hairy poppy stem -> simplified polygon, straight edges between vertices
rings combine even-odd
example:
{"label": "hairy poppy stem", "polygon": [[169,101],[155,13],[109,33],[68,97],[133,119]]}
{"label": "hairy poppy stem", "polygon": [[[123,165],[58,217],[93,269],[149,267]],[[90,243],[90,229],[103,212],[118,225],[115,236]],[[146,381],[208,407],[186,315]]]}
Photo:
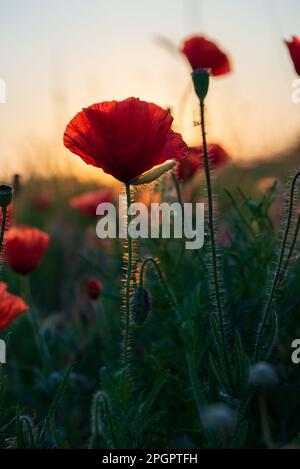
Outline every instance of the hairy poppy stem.
{"label": "hairy poppy stem", "polygon": [[[278,286],[282,278],[284,257],[285,252],[292,221],[295,194],[296,186],[298,180],[300,176],[300,171],[297,172],[292,181],[290,192],[289,204],[287,220],[286,226],[283,237],[277,267],[274,278],[269,298],[261,321],[258,327],[257,338],[254,351],[254,362],[258,361],[258,356],[263,335],[264,328],[269,316],[273,302],[274,297]],[[296,232],[298,233],[298,228],[296,228]]]}
{"label": "hairy poppy stem", "polygon": [[144,260],[141,266],[140,275],[140,286],[143,287],[144,283],[144,277],[145,269],[148,264],[152,264],[154,266],[157,273],[162,286],[175,311],[177,311],[178,307],[178,304],[176,299],[173,293],[169,287],[163,276],[162,272],[158,263],[154,258],[150,257]]}
{"label": "hairy poppy stem", "polygon": [[231,372],[230,361],[226,343],[225,328],[222,305],[217,262],[217,252],[214,229],[213,199],[211,179],[206,136],[205,123],[205,110],[204,99],[200,99],[200,108],[201,130],[203,146],[204,166],[205,171],[208,202],[209,229],[210,235],[212,259],[214,284],[216,301],[222,344],[223,349],[226,362],[226,367],[230,383],[231,381]]}
{"label": "hairy poppy stem", "polygon": [[129,231],[129,227],[131,219],[131,215],[129,214],[129,210],[131,203],[131,193],[130,184],[125,184],[127,203],[127,248],[128,258],[126,282],[126,294],[125,303],[126,311],[125,320],[124,343],[124,360],[125,370],[128,377],[130,376],[129,369],[129,362],[130,348],[129,344],[130,334],[131,310],[130,312],[131,286],[131,279],[133,263],[133,259],[132,240]]}
{"label": "hairy poppy stem", "polygon": [[6,223],[7,213],[7,207],[2,207],[2,222],[1,226],[0,243],[0,257],[2,254],[2,252],[4,237]]}

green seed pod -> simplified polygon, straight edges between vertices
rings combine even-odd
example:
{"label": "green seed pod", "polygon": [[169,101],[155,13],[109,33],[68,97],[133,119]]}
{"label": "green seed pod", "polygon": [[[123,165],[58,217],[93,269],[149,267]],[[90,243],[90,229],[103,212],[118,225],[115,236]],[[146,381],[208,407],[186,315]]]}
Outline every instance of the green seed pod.
{"label": "green seed pod", "polygon": [[8,185],[0,185],[0,205],[2,208],[6,208],[12,201],[13,190],[12,186]]}
{"label": "green seed pod", "polygon": [[197,95],[201,102],[203,102],[207,94],[209,87],[209,83],[210,77],[209,70],[200,68],[195,70],[192,73],[192,77],[194,85],[195,91]]}
{"label": "green seed pod", "polygon": [[133,321],[136,326],[141,326],[146,320],[150,312],[150,300],[148,292],[144,288],[140,286],[135,292],[132,299],[132,315]]}

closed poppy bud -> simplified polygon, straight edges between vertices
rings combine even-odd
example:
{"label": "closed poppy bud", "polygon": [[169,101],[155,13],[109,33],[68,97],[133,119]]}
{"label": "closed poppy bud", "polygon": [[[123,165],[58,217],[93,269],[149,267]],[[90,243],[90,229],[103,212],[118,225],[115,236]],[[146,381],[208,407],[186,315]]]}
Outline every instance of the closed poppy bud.
{"label": "closed poppy bud", "polygon": [[226,405],[222,403],[218,403],[207,406],[203,413],[203,423],[204,427],[208,430],[215,431],[220,431],[229,434],[233,432],[236,426],[236,415],[234,411]]}
{"label": "closed poppy bud", "polygon": [[208,70],[199,68],[199,69],[194,70],[192,73],[192,77],[195,91],[200,101],[203,102],[207,94],[209,86],[209,72]]}
{"label": "closed poppy bud", "polygon": [[86,291],[87,295],[90,300],[94,301],[98,299],[102,291],[103,287],[102,283],[98,280],[94,279],[89,279],[86,284]]}
{"label": "closed poppy bud", "polygon": [[294,65],[295,70],[300,77],[300,38],[296,36],[293,36],[291,40],[286,40],[285,43],[287,46],[292,60]]}
{"label": "closed poppy bud", "polygon": [[1,185],[0,188],[0,205],[2,208],[6,208],[12,201],[13,188],[9,185]]}
{"label": "closed poppy bud", "polygon": [[250,384],[261,387],[271,387],[277,384],[278,380],[278,376],[276,370],[274,366],[266,362],[259,362],[251,367],[250,371],[249,380]]}
{"label": "closed poppy bud", "polygon": [[146,289],[141,286],[139,286],[136,290],[133,296],[132,301],[132,313],[133,321],[136,326],[141,326],[146,320],[150,312],[150,300],[149,295]]}

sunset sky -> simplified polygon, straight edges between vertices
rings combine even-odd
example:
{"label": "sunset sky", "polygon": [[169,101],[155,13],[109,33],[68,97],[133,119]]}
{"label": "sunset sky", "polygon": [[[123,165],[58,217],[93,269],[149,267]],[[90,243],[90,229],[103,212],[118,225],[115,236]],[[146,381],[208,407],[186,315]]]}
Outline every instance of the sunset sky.
{"label": "sunset sky", "polygon": [[[62,138],[65,125],[81,108],[95,102],[136,96],[164,106],[171,106],[175,117],[175,129],[181,131],[188,144],[199,142],[199,129],[192,124],[198,118],[197,105],[190,83],[190,69],[178,53],[173,54],[162,45],[162,36],[178,46],[186,36],[196,33],[203,33],[216,40],[231,56],[234,72],[226,77],[213,79],[208,100],[208,138],[223,144],[235,159],[246,160],[274,154],[294,145],[300,138],[300,106],[291,102],[291,85],[296,76],[283,41],[284,37],[300,34],[300,0],[62,0],[0,0],[0,78],[7,83],[7,104],[0,104],[0,158],[2,173],[21,172],[26,168],[48,173],[58,170],[73,171],[85,176],[95,174],[95,169],[88,170],[82,162],[63,147]],[[181,97],[186,92],[185,108],[180,104]]]}

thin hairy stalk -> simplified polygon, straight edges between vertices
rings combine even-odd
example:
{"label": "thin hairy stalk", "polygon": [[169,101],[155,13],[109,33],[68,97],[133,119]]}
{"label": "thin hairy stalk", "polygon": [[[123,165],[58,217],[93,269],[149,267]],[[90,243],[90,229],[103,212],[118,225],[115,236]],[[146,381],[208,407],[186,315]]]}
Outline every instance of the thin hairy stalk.
{"label": "thin hairy stalk", "polygon": [[7,215],[7,207],[2,207],[2,222],[1,226],[0,241],[0,258],[2,254],[2,253],[4,237],[6,223]]}
{"label": "thin hairy stalk", "polygon": [[285,264],[283,268],[282,274],[282,278],[283,278],[287,270],[292,256],[294,251],[298,236],[300,227],[300,215],[299,213],[297,220],[297,222],[291,245],[286,260]]}
{"label": "thin hairy stalk", "polygon": [[265,325],[268,319],[271,309],[276,291],[282,277],[282,268],[284,260],[284,256],[288,239],[288,237],[292,221],[293,210],[295,194],[295,190],[297,181],[300,176],[300,170],[293,178],[290,192],[289,205],[288,211],[287,222],[282,241],[281,246],[278,262],[269,298],[261,321],[258,328],[256,341],[254,353],[254,361],[257,361],[257,358],[261,344],[262,339]]}
{"label": "thin hairy stalk", "polygon": [[225,332],[225,323],[222,306],[219,279],[217,259],[217,250],[215,238],[214,225],[213,203],[213,199],[211,179],[206,136],[205,123],[205,111],[204,100],[200,100],[200,107],[201,129],[203,147],[204,165],[206,181],[208,201],[208,211],[209,223],[208,225],[210,236],[212,259],[213,275],[215,294],[217,310],[222,344],[225,360],[226,369],[230,383],[231,381],[231,369],[229,355],[227,348]]}
{"label": "thin hairy stalk", "polygon": [[145,270],[146,266],[150,263],[155,267],[157,273],[162,286],[167,296],[175,311],[177,311],[178,307],[178,304],[176,299],[172,291],[169,287],[164,278],[159,265],[157,261],[154,258],[150,257],[144,260],[141,266],[140,273],[140,286],[143,287]]}
{"label": "thin hairy stalk", "polygon": [[130,309],[131,287],[131,279],[133,263],[133,257],[132,240],[129,231],[129,226],[131,219],[131,217],[129,213],[129,209],[131,204],[131,190],[129,184],[125,184],[127,203],[127,252],[128,256],[127,265],[126,284],[125,299],[125,320],[124,343],[124,364],[127,377],[129,377],[129,365],[130,347],[129,343],[130,335],[130,331],[131,313]]}

